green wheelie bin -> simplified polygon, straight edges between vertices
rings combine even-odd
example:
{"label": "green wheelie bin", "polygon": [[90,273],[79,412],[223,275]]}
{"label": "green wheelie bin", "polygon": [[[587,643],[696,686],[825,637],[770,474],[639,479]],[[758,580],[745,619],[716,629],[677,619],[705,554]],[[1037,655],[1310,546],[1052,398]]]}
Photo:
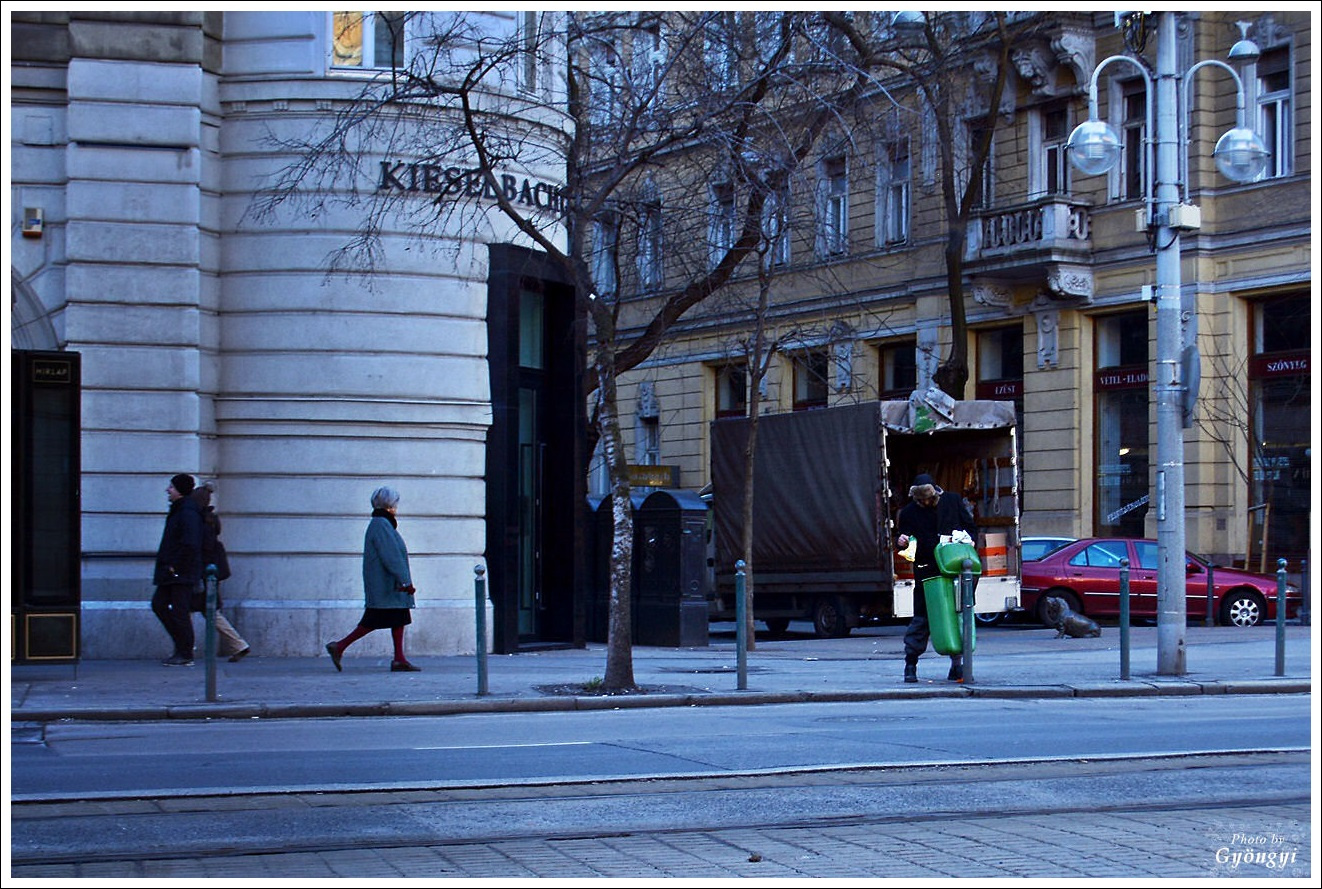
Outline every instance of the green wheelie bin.
{"label": "green wheelie bin", "polygon": [[[935,560],[941,575],[923,580],[932,647],[940,654],[948,656],[963,654],[962,626],[957,606],[960,594],[959,581],[965,558],[971,561],[973,575],[981,575],[981,564],[976,548],[968,543],[939,543],[935,548]],[[970,651],[976,646],[976,632],[970,638]]]}

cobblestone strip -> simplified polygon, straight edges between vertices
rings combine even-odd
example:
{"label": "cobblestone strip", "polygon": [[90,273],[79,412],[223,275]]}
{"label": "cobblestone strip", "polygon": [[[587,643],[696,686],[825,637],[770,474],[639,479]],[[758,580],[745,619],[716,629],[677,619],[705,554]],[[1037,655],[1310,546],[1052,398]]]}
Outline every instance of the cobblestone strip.
{"label": "cobblestone strip", "polygon": [[870,824],[854,822],[823,827],[778,826],[629,834],[588,838],[534,838],[482,843],[242,855],[209,858],[15,866],[12,878],[337,878],[728,878],[984,878],[1159,877],[1306,878],[1312,876],[1310,806],[1301,804],[1147,812],[1060,813]]}

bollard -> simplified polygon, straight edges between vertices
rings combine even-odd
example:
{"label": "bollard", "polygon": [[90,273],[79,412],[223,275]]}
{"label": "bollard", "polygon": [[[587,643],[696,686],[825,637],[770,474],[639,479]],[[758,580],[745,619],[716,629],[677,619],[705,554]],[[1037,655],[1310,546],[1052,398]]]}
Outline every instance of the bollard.
{"label": "bollard", "polygon": [[745,690],[747,686],[747,630],[745,562],[741,559],[735,562],[736,578],[736,620],[737,690]]}
{"label": "bollard", "polygon": [[204,649],[205,659],[205,681],[206,701],[211,702],[217,701],[216,657],[217,649],[217,635],[215,623],[216,606],[218,599],[218,570],[216,564],[208,564],[204,571],[205,607],[204,615],[205,619]]}
{"label": "bollard", "polygon": [[1276,635],[1275,658],[1275,676],[1285,676],[1285,626],[1287,606],[1286,586],[1287,588],[1286,573],[1287,561],[1283,558],[1278,560],[1276,603]]}
{"label": "bollard", "polygon": [[965,558],[962,563],[961,582],[963,670],[963,682],[970,685],[974,683],[973,657],[974,641],[974,589],[971,559]]}
{"label": "bollard", "polygon": [[1307,560],[1301,560],[1301,607],[1298,615],[1301,626],[1311,626],[1311,602],[1309,564]]}
{"label": "bollard", "polygon": [[1120,634],[1120,678],[1127,681],[1130,677],[1130,591],[1129,562],[1128,558],[1122,558],[1120,572],[1119,630]]}
{"label": "bollard", "polygon": [[1214,582],[1214,566],[1208,563],[1207,570],[1206,597],[1206,611],[1204,623],[1205,627],[1210,627],[1214,626],[1214,604],[1216,600]]}
{"label": "bollard", "polygon": [[486,627],[485,605],[486,599],[484,574],[486,569],[480,564],[474,567],[475,579],[476,644],[478,696],[482,696],[488,694]]}

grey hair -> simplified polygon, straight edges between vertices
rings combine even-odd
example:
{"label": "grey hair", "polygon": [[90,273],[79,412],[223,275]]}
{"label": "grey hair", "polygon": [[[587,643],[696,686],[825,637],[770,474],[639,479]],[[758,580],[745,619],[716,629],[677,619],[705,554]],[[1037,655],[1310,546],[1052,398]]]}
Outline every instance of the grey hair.
{"label": "grey hair", "polygon": [[396,506],[399,502],[400,496],[395,490],[387,486],[383,486],[376,489],[371,496],[371,504],[374,509],[385,509]]}

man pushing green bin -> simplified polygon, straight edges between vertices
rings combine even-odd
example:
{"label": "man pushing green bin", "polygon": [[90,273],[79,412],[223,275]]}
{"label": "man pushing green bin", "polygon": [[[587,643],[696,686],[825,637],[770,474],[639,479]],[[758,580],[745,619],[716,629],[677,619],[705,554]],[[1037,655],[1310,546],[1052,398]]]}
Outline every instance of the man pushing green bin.
{"label": "man pushing green bin", "polygon": [[[949,681],[963,682],[962,635],[959,631],[954,604],[954,577],[958,576],[964,559],[970,554],[980,574],[981,564],[971,543],[964,549],[950,550],[943,564],[955,566],[951,573],[937,563],[936,551],[944,539],[974,540],[977,531],[974,517],[958,493],[943,491],[927,473],[916,475],[909,492],[911,501],[900,510],[896,518],[897,544],[903,550],[913,540],[916,544],[913,557],[915,583],[924,586],[921,595],[915,589],[913,618],[905,635],[904,682],[917,682],[917,662],[932,639],[937,651],[950,657]],[[937,581],[935,594],[928,591],[928,581]],[[937,606],[929,611],[929,603],[935,599]]]}

